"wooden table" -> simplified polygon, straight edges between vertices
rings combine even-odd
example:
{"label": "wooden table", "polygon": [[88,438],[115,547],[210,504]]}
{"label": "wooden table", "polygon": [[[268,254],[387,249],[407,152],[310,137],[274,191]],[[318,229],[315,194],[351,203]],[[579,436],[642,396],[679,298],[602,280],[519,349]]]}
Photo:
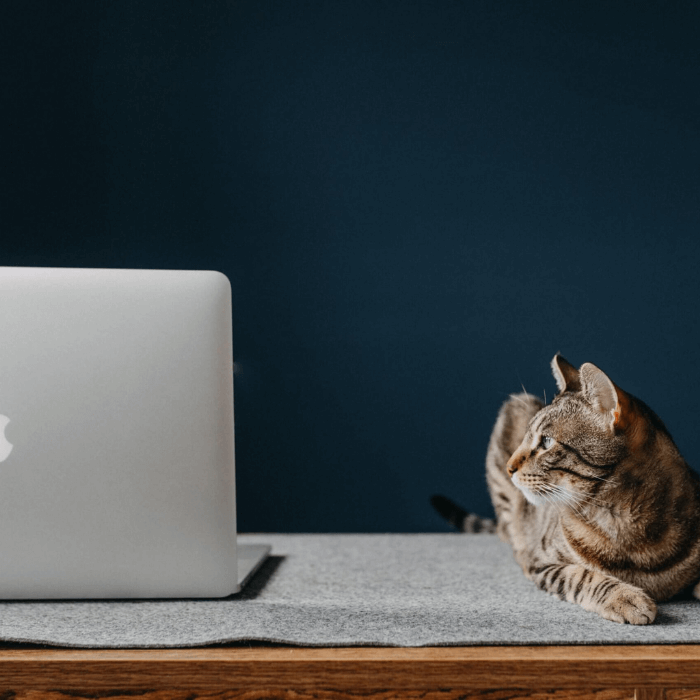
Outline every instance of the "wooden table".
{"label": "wooden table", "polygon": [[0,650],[0,700],[88,698],[124,698],[144,700],[194,699],[220,700],[278,698],[290,700],[363,698],[369,700],[408,698],[419,700],[456,700],[460,698],[482,698],[490,700],[574,698],[604,700],[665,698],[675,700],[700,697],[700,646],[585,646],[378,648],[211,647],[194,649],[138,650],[63,650],[5,645]]}

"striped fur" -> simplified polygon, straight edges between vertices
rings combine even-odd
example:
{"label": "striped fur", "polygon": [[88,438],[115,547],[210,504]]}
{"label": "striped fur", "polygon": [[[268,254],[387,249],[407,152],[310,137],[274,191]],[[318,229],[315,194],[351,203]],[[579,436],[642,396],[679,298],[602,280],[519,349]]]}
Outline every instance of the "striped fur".
{"label": "striped fur", "polygon": [[484,518],[466,511],[461,507],[449,499],[441,495],[434,495],[431,499],[431,503],[437,512],[455,528],[461,532],[474,534],[479,533],[492,533],[496,532],[496,522],[488,518]]}
{"label": "striped fur", "polygon": [[551,365],[560,392],[548,406],[527,393],[512,395],[501,408],[489,442],[486,464],[487,482],[497,516],[497,533],[510,544],[525,575],[546,592],[617,622],[648,624],[656,618],[656,604],[693,585],[694,595],[700,599],[700,481],[684,460],[662,422],[644,403],[619,388],[598,368],[587,362],[578,370],[557,354]]}

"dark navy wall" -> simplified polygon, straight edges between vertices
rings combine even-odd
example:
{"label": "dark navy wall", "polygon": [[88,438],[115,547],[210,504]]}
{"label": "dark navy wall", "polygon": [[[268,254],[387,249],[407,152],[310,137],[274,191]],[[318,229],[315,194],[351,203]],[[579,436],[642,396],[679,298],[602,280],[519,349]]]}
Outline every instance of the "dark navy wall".
{"label": "dark navy wall", "polygon": [[498,405],[513,391],[554,392],[548,364],[556,350],[575,363],[592,361],[659,412],[690,462],[699,466],[698,421],[700,167],[698,3],[461,2],[186,2],[182,0],[63,3],[23,1],[3,7],[3,77],[0,262],[9,265],[212,268],[226,272],[233,285],[239,527],[245,531],[429,531],[446,529],[427,504],[434,491],[451,495],[473,510],[491,513],[483,476],[483,454]]}

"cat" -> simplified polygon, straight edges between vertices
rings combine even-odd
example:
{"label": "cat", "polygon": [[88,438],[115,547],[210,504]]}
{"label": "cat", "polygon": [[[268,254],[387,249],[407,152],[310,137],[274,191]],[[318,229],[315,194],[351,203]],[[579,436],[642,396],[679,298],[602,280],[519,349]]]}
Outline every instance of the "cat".
{"label": "cat", "polygon": [[530,393],[513,394],[501,407],[489,441],[486,462],[487,484],[496,514],[496,521],[472,516],[443,496],[433,496],[433,505],[450,522],[463,531],[494,531],[509,544],[526,577],[545,591],[618,623],[651,624],[658,613],[656,604],[693,585],[693,596],[700,597],[700,479],[684,460],[664,424],[646,404],[616,386],[605,373],[589,362],[577,369],[557,353],[550,363],[559,392],[548,406]]}

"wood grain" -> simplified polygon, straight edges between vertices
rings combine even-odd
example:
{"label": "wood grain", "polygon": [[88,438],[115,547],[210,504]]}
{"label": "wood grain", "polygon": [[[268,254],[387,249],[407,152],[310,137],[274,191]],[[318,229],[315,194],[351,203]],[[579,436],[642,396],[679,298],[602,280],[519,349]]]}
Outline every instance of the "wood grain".
{"label": "wood grain", "polygon": [[364,693],[329,691],[320,691],[310,692],[262,690],[256,691],[230,691],[210,693],[206,692],[178,691],[114,691],[101,694],[90,693],[84,694],[73,691],[20,691],[15,694],[0,694],[0,700],[84,700],[107,697],[111,700],[186,700],[359,700],[440,700],[633,700],[633,691],[591,690],[530,691],[516,690],[479,691],[464,693],[460,691],[442,690],[424,692],[420,691],[382,691],[368,694]]}
{"label": "wood grain", "polygon": [[[236,691],[240,694],[221,697],[245,697],[242,691],[278,693],[252,697],[284,697],[283,692],[305,693],[310,697],[319,697],[318,692],[354,692],[375,693],[392,691],[396,693],[419,692],[455,691],[465,697],[476,691],[519,688],[542,693],[547,689],[611,689],[616,692],[621,690],[700,687],[700,646],[474,647],[388,648],[291,648],[285,647],[119,650],[19,649],[0,650],[0,700],[4,691],[53,690],[98,692],[179,690],[202,695]],[[534,697],[532,691],[522,697]]]}
{"label": "wood grain", "polygon": [[149,691],[172,689],[213,692],[250,690],[287,691],[354,690],[434,691],[442,688],[460,691],[491,690],[499,688],[554,689],[599,688],[625,689],[682,688],[700,687],[700,646],[482,647],[432,647],[413,649],[379,648],[332,648],[318,649],[285,647],[123,650],[23,649],[0,650],[0,691],[10,689],[14,691],[49,689],[106,691],[115,689]]}
{"label": "wood grain", "polygon": [[635,695],[634,700],[665,700],[665,690],[658,688],[639,688],[635,690]]}

